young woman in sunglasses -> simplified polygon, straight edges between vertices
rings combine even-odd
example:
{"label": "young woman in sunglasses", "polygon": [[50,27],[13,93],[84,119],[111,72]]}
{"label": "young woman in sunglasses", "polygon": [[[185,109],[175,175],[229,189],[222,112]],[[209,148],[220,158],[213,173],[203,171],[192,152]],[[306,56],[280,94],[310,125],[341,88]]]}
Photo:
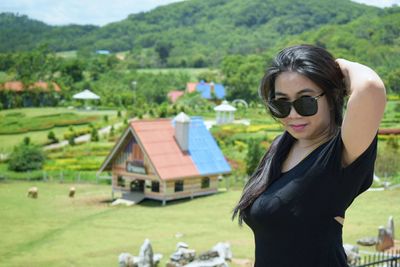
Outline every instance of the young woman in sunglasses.
{"label": "young woman in sunglasses", "polygon": [[[284,133],[275,139],[246,185],[240,200],[234,210],[234,217],[238,215],[240,224],[244,220],[253,231],[255,238],[255,267],[348,267],[342,243],[342,229],[346,210],[356,197],[368,188],[373,180],[373,173],[377,147],[377,131],[386,105],[385,87],[378,75],[370,67],[342,59],[334,59],[330,53],[321,48],[307,45],[287,47],[278,54],[262,80],[260,88],[260,94],[273,117],[280,121],[285,129]],[[344,98],[348,95],[347,106],[343,116]]]}

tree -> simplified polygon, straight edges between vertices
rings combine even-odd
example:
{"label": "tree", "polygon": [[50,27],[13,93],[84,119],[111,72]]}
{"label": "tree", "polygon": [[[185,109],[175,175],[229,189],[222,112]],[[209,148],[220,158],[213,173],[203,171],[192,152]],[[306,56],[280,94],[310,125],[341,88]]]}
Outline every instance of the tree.
{"label": "tree", "polygon": [[30,144],[30,137],[26,136],[28,137],[24,137],[23,142],[23,144],[28,145]]}
{"label": "tree", "polygon": [[386,82],[387,86],[390,91],[395,93],[400,94],[400,68],[399,68],[390,72],[387,77]]}
{"label": "tree", "polygon": [[167,42],[161,42],[157,43],[157,44],[155,48],[156,53],[157,52],[160,59],[162,65],[165,65],[170,54],[170,52],[173,47],[173,46],[171,43]]}
{"label": "tree", "polygon": [[249,176],[253,174],[256,169],[263,154],[263,151],[260,145],[258,140],[254,139],[250,139],[248,142],[248,150],[246,160],[246,172]]}
{"label": "tree", "polygon": [[263,75],[264,64],[269,61],[263,58],[263,57],[255,55],[246,57],[240,56],[229,56],[224,59],[222,65],[222,71],[225,77],[224,83],[229,87],[228,91],[228,95],[230,99],[243,99],[249,102],[258,99],[258,93],[257,91],[260,79]]}
{"label": "tree", "polygon": [[91,141],[95,142],[99,141],[99,135],[97,129],[94,127],[93,126],[91,133]]}
{"label": "tree", "polygon": [[59,141],[57,137],[55,135],[53,131],[51,131],[49,132],[47,137],[50,142],[51,140],[51,143],[57,143]]}
{"label": "tree", "polygon": [[75,144],[75,135],[71,134],[68,138],[68,141],[69,145],[74,146]]}
{"label": "tree", "polygon": [[62,69],[62,73],[65,75],[67,75],[71,78],[73,82],[77,82],[82,81],[84,77],[83,74],[84,67],[82,63],[81,62],[77,60],[72,60],[74,61],[69,61],[65,63]]}
{"label": "tree", "polygon": [[20,172],[24,172],[28,171],[41,169],[45,160],[45,157],[41,149],[37,146],[28,143],[28,145],[24,142],[18,146],[14,147],[13,153],[11,153],[8,165],[8,169],[13,171]]}
{"label": "tree", "polygon": [[390,135],[387,140],[385,145],[383,149],[379,151],[375,165],[375,170],[377,175],[385,177],[395,177],[399,172],[400,167],[399,148],[398,137]]}

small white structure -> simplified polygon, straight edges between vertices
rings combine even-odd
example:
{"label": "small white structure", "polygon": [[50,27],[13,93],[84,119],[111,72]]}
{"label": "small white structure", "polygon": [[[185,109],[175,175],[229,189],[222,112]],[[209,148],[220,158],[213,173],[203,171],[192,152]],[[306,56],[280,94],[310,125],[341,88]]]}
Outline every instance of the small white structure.
{"label": "small white structure", "polygon": [[85,89],[85,90],[81,92],[74,95],[73,94],[73,99],[82,100],[84,101],[85,109],[89,109],[87,101],[90,100],[99,100],[100,98],[101,97],[97,95],[91,91],[87,89]]}
{"label": "small white structure", "polygon": [[234,113],[236,110],[236,108],[228,104],[228,101],[224,100],[221,105],[218,106],[213,109],[217,112],[216,118],[216,122],[217,124],[221,124],[232,123],[234,120]]}
{"label": "small white structure", "polygon": [[100,96],[97,95],[91,91],[87,89],[85,89],[85,90],[81,92],[74,95],[73,96],[74,99],[91,100],[96,100],[100,99]]}

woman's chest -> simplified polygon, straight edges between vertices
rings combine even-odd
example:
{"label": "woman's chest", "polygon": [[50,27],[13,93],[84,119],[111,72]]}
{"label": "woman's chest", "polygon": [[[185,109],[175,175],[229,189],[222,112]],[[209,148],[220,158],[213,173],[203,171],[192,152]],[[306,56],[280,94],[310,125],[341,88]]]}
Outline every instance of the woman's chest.
{"label": "woman's chest", "polygon": [[313,218],[329,211],[331,195],[331,186],[329,180],[329,174],[321,172],[296,176],[295,174],[291,174],[283,175],[268,187],[266,191],[261,194],[254,202],[250,208],[248,214],[252,221],[256,224],[268,225],[281,224],[289,221],[293,222],[302,221]]}

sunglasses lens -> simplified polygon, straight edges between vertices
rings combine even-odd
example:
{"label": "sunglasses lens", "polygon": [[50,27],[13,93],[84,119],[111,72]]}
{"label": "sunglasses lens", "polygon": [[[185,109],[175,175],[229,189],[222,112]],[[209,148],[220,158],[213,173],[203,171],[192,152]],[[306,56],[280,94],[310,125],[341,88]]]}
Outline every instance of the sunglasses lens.
{"label": "sunglasses lens", "polygon": [[316,114],[318,110],[318,107],[317,100],[311,97],[302,97],[293,102],[293,105],[297,113],[302,116],[311,116]]}
{"label": "sunglasses lens", "polygon": [[276,100],[270,100],[268,103],[268,105],[269,109],[273,116],[277,117],[278,118],[284,118],[288,116],[290,112],[291,107],[291,103],[286,101]]}

